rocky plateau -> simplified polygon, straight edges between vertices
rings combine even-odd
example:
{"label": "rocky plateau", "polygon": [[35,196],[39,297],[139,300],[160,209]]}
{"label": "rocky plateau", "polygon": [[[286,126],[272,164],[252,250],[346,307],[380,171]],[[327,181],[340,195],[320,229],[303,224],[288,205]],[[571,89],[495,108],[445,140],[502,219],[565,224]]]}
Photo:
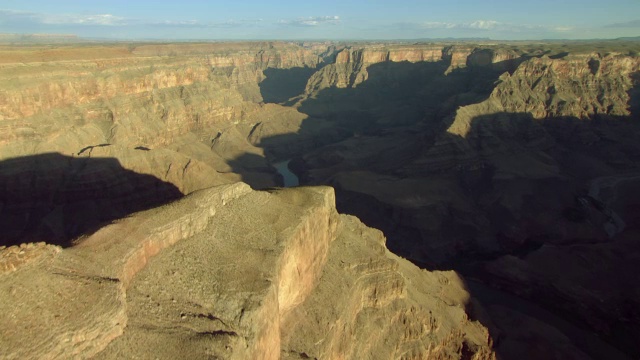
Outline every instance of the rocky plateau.
{"label": "rocky plateau", "polygon": [[[636,276],[640,250],[640,61],[637,43],[573,44],[381,44],[245,42],[241,43],[0,45],[0,49],[0,280],[1,312],[0,359],[55,358],[404,359],[627,359],[640,357],[640,281]],[[274,165],[286,160],[302,186],[283,190],[283,176]]]}

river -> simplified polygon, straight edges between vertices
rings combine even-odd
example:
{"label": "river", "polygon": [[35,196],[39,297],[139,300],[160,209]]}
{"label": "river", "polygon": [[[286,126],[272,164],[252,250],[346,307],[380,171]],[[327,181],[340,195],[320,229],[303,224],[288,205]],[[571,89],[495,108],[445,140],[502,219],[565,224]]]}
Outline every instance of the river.
{"label": "river", "polygon": [[282,161],[272,164],[280,175],[281,174],[284,180],[284,187],[293,187],[299,185],[299,180],[297,176],[292,172],[290,170],[288,166],[291,160]]}

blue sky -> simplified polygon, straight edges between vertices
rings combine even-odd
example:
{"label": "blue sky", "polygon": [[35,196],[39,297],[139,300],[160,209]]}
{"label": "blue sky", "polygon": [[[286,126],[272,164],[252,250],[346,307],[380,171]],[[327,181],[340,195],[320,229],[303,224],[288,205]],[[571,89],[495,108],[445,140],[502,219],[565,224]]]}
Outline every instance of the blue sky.
{"label": "blue sky", "polygon": [[98,37],[120,39],[404,39],[455,37],[477,37],[497,39],[588,38],[612,38],[624,36],[640,36],[640,0],[538,0],[518,1],[492,0],[477,1],[465,0],[406,0],[384,1],[345,0],[249,1],[207,1],[185,0],[180,1],[120,0],[101,1],[97,0],[70,1],[34,0],[0,0],[0,33],[53,33],[76,34],[83,37]]}

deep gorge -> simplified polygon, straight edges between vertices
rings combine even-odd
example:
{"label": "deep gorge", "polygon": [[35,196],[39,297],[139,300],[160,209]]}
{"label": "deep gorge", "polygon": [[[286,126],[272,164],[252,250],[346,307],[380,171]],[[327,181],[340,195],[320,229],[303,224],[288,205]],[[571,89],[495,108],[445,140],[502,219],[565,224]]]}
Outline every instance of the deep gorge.
{"label": "deep gorge", "polygon": [[[585,348],[536,315],[484,302],[467,286],[471,298],[464,311],[489,329],[495,352],[505,358],[537,358],[548,355],[597,358],[610,349],[609,358],[638,357],[640,284],[635,276],[638,249],[640,189],[637,180],[614,182],[595,199],[588,191],[592,180],[605,177],[637,179],[640,161],[639,84],[640,58],[617,48],[608,52],[550,46],[403,44],[242,43],[238,44],[141,44],[127,48],[96,48],[95,55],[77,57],[70,47],[66,62],[2,62],[0,76],[8,85],[0,90],[0,161],[3,245],[42,241],[70,248],[108,223],[209,188],[242,181],[266,193],[285,184],[273,164],[286,161],[303,186],[331,186],[338,213],[354,215],[367,226],[383,231],[388,250],[429,271],[454,271],[489,287],[521,298],[602,339],[604,345]],[[624,230],[611,238],[604,228],[610,218],[609,208],[626,222]],[[281,195],[284,203],[302,206],[297,197]]]}
{"label": "deep gorge", "polygon": [[[465,67],[454,70],[448,58],[432,63],[381,62],[370,65],[330,64],[310,78],[305,94],[298,95],[296,109],[309,115],[307,122],[329,119],[346,134],[346,139],[309,151],[291,162],[305,185],[331,184],[336,190],[338,211],[359,216],[367,225],[384,231],[390,250],[428,269],[451,269],[532,300],[576,324],[607,327],[611,335],[599,334],[629,352],[639,334],[621,323],[607,321],[594,301],[585,314],[573,306],[586,299],[561,287],[582,276],[581,284],[592,291],[617,292],[610,285],[606,291],[596,280],[604,275],[584,264],[581,271],[561,262],[605,249],[634,248],[632,231],[615,235],[616,241],[602,231],[609,213],[598,205],[604,198],[585,205],[590,180],[597,173],[637,173],[638,147],[624,137],[638,133],[636,115],[618,112],[625,107],[633,107],[636,84],[624,91],[629,95],[609,93],[627,80],[598,73],[602,60],[562,58],[562,63],[553,62],[555,57],[502,54],[508,60],[494,61],[498,55],[490,49],[473,50]],[[262,140],[268,152],[279,154],[284,143],[295,142],[295,135]],[[615,272],[633,272],[630,252],[628,260],[618,259]],[[361,59],[363,54],[352,51],[347,59]],[[637,202],[637,192],[627,194],[629,202]],[[557,262],[556,272],[547,270],[548,262]],[[511,270],[536,278],[522,284],[522,275]],[[568,212],[581,214],[578,219],[568,216]],[[624,296],[613,301],[634,301]],[[636,218],[632,211],[622,217]],[[619,285],[626,288],[634,280]],[[613,104],[618,97],[623,104]],[[613,152],[621,156],[613,160]]]}

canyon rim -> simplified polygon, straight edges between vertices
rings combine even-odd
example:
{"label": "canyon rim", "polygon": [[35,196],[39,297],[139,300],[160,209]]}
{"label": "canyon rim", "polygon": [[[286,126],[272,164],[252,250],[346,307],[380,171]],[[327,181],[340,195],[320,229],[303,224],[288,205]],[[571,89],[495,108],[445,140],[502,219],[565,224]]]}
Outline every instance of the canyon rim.
{"label": "canyon rim", "polygon": [[[640,354],[640,280],[636,277],[640,250],[640,60],[637,40],[590,42],[284,42],[9,44],[0,46],[0,223],[3,247],[0,251],[0,358],[34,358],[425,359],[560,359],[637,358]],[[293,178],[299,186],[284,188]]]}

